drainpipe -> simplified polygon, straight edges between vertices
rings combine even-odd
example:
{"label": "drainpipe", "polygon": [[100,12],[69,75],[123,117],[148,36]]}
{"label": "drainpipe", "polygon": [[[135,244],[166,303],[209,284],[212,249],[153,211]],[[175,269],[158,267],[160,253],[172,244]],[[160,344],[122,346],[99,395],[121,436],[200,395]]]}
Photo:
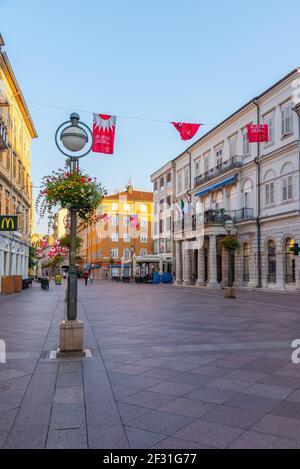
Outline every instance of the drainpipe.
{"label": "drainpipe", "polygon": [[[262,283],[261,248],[261,227],[260,223],[261,201],[261,175],[260,160],[259,162],[260,156],[260,145],[258,141],[257,146],[257,155],[254,160],[256,165],[257,171],[257,214],[256,218],[257,238],[257,245],[258,267],[258,285],[257,283],[258,288],[262,288]],[[257,97],[252,101],[256,105],[257,111],[257,124],[261,123],[260,122],[260,110],[259,103]]]}

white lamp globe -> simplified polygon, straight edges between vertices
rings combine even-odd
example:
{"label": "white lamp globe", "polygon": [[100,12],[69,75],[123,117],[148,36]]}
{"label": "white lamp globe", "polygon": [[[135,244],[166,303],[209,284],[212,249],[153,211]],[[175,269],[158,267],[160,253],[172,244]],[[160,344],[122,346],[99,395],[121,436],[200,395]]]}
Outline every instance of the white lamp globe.
{"label": "white lamp globe", "polygon": [[71,125],[62,131],[60,138],[62,142],[62,143],[66,149],[73,152],[77,152],[82,150],[88,141],[88,136],[84,129],[81,129],[83,128],[77,126]]}

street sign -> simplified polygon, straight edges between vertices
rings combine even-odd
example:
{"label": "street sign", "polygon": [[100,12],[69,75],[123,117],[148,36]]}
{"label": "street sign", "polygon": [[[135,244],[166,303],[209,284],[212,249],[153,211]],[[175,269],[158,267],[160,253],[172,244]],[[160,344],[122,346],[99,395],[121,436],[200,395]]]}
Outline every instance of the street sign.
{"label": "street sign", "polygon": [[10,215],[0,215],[0,231],[17,231],[18,229],[18,216]]}

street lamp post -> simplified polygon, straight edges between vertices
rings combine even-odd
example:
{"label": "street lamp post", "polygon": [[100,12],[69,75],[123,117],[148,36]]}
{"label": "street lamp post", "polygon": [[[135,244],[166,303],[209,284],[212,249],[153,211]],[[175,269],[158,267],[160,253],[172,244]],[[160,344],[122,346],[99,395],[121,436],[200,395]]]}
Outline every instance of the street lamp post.
{"label": "street lamp post", "polygon": [[[228,291],[225,292],[225,296],[231,298],[235,298],[234,292],[233,289],[233,275],[232,254],[232,250],[231,248],[227,248],[228,254],[228,270],[227,279],[228,287]],[[229,236],[231,235],[233,230],[235,226],[233,220],[226,220],[223,225]]]}
{"label": "street lamp post", "polygon": [[[80,116],[76,113],[72,113],[69,120],[60,125],[57,130],[55,136],[55,142],[60,152],[68,158],[70,165],[70,172],[73,173],[79,171],[79,159],[85,156],[91,151],[93,140],[92,132],[87,125],[80,121]],[[76,260],[76,238],[77,216],[77,207],[69,206],[70,224],[70,239],[69,262],[68,288],[67,293],[67,322],[75,322],[79,324],[77,320],[77,283]],[[69,330],[69,338],[73,335],[72,326],[64,321],[61,325],[60,353],[66,344],[65,351],[72,350],[72,344],[68,344],[68,339],[67,335]],[[82,327],[82,344],[83,342],[83,324]],[[78,351],[75,346],[74,351]]]}
{"label": "street lamp post", "polygon": [[134,276],[133,272],[134,266],[134,257],[133,259],[134,253],[134,247],[132,244],[129,249],[131,254],[131,280],[133,283]]}
{"label": "street lamp post", "polygon": [[[300,258],[299,256],[295,256],[295,260],[296,280],[296,290],[300,290]],[[293,109],[296,113],[298,117],[299,140],[299,171],[300,169],[300,102],[297,102],[293,108]],[[299,173],[299,177],[298,181],[300,186],[300,171]]]}

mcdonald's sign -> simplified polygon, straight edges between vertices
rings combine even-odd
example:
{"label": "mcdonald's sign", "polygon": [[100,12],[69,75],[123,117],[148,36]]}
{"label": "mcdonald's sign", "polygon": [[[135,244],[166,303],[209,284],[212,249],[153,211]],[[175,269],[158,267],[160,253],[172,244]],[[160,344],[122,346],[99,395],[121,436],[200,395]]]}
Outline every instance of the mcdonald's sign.
{"label": "mcdonald's sign", "polygon": [[17,231],[18,227],[18,218],[17,216],[9,215],[0,215],[0,231]]}

